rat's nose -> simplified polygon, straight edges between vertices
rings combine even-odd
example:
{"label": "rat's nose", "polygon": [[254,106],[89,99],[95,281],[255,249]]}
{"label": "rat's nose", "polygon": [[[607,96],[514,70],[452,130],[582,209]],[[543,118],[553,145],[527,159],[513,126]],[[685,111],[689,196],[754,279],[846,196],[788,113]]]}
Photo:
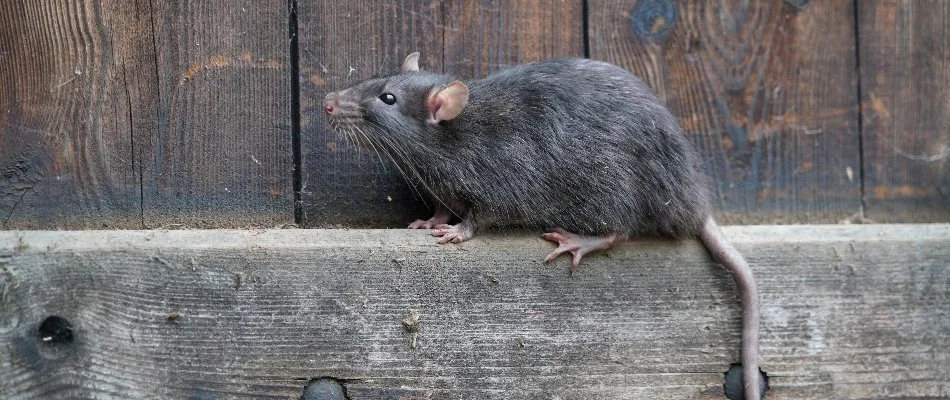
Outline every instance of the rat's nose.
{"label": "rat's nose", "polygon": [[328,115],[332,114],[339,109],[339,101],[338,103],[339,96],[337,92],[334,92],[327,94],[324,100],[323,104],[325,113]]}

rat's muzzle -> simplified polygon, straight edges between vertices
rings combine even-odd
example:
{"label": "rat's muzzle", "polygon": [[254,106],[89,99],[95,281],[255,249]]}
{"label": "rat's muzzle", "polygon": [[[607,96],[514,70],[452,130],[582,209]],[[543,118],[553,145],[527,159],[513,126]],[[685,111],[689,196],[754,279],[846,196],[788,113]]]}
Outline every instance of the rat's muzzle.
{"label": "rat's muzzle", "polygon": [[329,116],[339,112],[340,108],[339,99],[340,97],[339,92],[331,92],[325,96],[323,103],[325,113]]}

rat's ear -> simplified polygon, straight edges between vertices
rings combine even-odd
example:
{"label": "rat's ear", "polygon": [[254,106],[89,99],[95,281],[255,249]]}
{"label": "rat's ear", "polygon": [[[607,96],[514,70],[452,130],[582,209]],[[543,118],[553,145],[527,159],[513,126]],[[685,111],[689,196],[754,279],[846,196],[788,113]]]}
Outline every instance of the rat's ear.
{"label": "rat's ear", "polygon": [[428,123],[436,125],[442,121],[450,120],[458,116],[467,103],[469,95],[468,87],[463,83],[459,81],[454,81],[446,85],[433,88],[428,94],[426,102],[426,106],[429,111]]}
{"label": "rat's ear", "polygon": [[420,52],[413,52],[407,56],[403,63],[401,67],[401,72],[406,72],[417,71],[419,70],[418,61],[420,56]]}

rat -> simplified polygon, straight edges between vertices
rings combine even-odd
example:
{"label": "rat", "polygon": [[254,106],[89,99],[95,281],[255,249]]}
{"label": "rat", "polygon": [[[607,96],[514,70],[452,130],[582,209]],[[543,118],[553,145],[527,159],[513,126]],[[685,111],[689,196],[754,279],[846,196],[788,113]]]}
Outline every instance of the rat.
{"label": "rat", "polygon": [[440,244],[465,242],[482,229],[514,227],[547,230],[541,237],[558,245],[545,259],[547,263],[569,252],[572,276],[585,255],[637,237],[699,238],[712,256],[734,275],[742,305],[743,328],[741,345],[745,399],[760,398],[758,358],[759,314],[756,285],[751,269],[738,251],[731,245],[711,215],[710,193],[699,157],[672,114],[640,79],[613,64],[582,58],[566,58],[521,64],[478,79],[464,81],[418,68],[419,53],[411,53],[395,75],[366,79],[349,88],[327,94],[323,104],[329,126],[357,145],[390,157],[407,182],[434,201],[433,217],[412,222],[408,228],[432,229]]}

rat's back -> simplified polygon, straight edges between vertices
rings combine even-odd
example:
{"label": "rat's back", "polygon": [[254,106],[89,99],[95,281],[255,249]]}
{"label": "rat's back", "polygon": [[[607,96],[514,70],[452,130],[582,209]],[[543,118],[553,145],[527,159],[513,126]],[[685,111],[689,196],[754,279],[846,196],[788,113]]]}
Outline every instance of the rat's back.
{"label": "rat's back", "polygon": [[479,171],[476,180],[471,177],[463,195],[484,212],[494,213],[494,224],[536,227],[561,227],[569,231],[587,234],[623,233],[629,235],[656,235],[680,237],[696,235],[709,212],[708,193],[695,152],[674,118],[643,82],[619,67],[593,60],[568,58],[520,65],[468,83],[471,90],[468,107],[452,124],[469,128],[473,141],[473,171]]}

